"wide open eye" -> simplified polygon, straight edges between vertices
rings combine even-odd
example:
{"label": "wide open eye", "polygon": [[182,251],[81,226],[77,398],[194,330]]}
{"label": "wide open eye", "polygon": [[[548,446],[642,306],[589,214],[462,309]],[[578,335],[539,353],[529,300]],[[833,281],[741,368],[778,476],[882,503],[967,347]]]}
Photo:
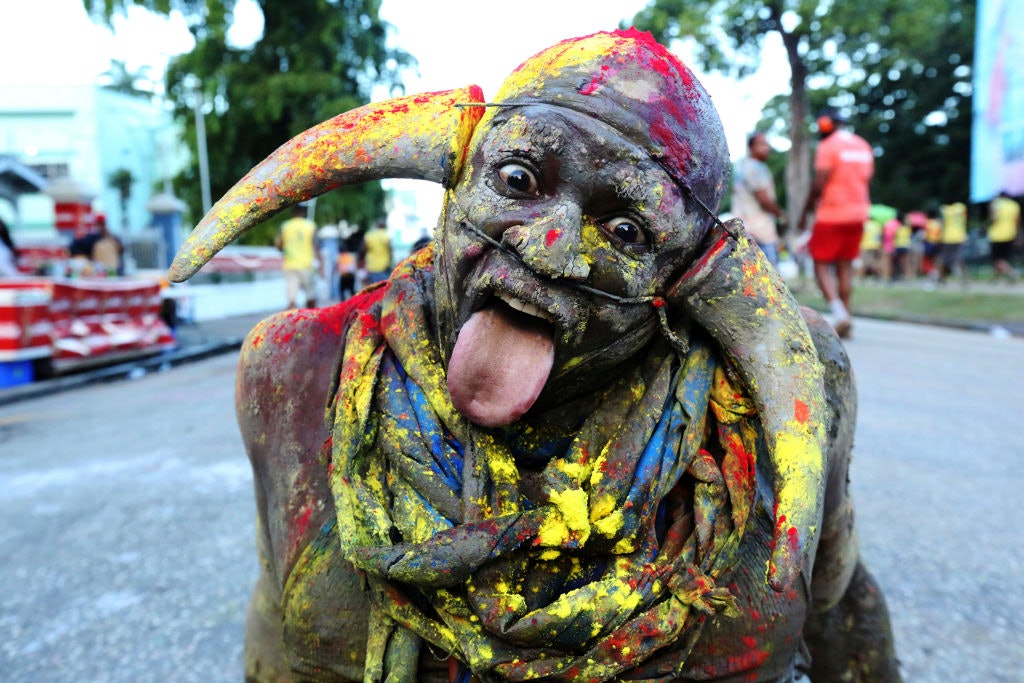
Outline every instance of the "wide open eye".
{"label": "wide open eye", "polygon": [[638,221],[627,216],[616,216],[600,223],[602,229],[622,242],[631,245],[645,245],[647,241],[645,232]]}
{"label": "wide open eye", "polygon": [[533,171],[521,164],[515,163],[505,163],[498,170],[499,176],[507,187],[517,193],[521,194],[536,195],[539,191],[538,182]]}

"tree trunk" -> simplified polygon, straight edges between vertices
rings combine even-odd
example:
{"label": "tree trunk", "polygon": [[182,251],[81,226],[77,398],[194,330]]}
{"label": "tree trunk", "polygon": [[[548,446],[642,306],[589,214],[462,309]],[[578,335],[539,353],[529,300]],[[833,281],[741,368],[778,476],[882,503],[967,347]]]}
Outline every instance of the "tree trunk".
{"label": "tree trunk", "polygon": [[798,52],[799,36],[783,31],[781,33],[791,69],[791,91],[789,96],[791,149],[787,158],[786,171],[786,185],[787,217],[790,228],[795,229],[811,186],[811,166],[810,143],[805,124],[808,113],[808,103],[806,86],[807,68]]}

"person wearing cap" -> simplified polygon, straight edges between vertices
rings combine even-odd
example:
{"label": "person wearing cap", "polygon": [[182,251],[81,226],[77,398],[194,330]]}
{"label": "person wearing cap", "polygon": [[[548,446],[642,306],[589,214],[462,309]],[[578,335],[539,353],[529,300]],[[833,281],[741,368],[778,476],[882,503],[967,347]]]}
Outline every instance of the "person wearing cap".
{"label": "person wearing cap", "polygon": [[846,120],[836,109],[826,109],[817,119],[819,140],[814,162],[815,176],[797,226],[798,235],[806,230],[808,217],[814,213],[814,222],[807,249],[814,263],[814,275],[820,291],[830,308],[836,333],[842,338],[849,338],[852,329],[851,302],[853,287],[854,262],[858,256],[864,225],[869,216],[870,202],[869,184],[874,172],[874,154],[867,141],[845,128]]}
{"label": "person wearing cap", "polygon": [[522,63],[489,100],[477,86],[396,98],[337,115],[287,142],[226,194],[192,233],[168,275],[184,280],[222,247],[272,213],[354,181],[410,176],[441,183],[445,193],[434,240],[345,303],[311,312],[281,312],[254,328],[242,349],[236,396],[237,416],[255,476],[260,573],[246,620],[246,679],[252,681],[687,681],[792,681],[799,671],[826,680],[899,681],[883,596],[860,560],[847,478],[857,401],[843,346],[822,317],[801,307],[739,221],[722,222],[715,213],[727,189],[730,165],[724,130],[710,97],[690,70],[648,33],[622,29],[562,41]]}

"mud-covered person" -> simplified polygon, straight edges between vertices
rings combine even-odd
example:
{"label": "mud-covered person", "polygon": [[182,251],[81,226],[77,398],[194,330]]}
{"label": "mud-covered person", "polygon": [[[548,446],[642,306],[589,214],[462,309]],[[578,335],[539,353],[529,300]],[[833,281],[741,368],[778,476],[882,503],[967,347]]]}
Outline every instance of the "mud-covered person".
{"label": "mud-covered person", "polygon": [[275,211],[346,183],[386,177],[419,177],[443,184],[445,197],[434,244],[399,264],[388,279],[335,307],[273,316],[252,331],[243,350],[237,388],[238,417],[255,475],[262,571],[250,605],[245,641],[248,680],[387,681],[649,680],[788,681],[808,670],[814,680],[898,680],[884,600],[859,560],[846,482],[855,416],[855,394],[847,357],[828,323],[799,307],[740,223],[721,224],[714,213],[727,185],[729,157],[719,116],[694,74],[648,35],[630,29],[564,41],[525,61],[490,101],[475,86],[368,105],[325,122],[287,143],[236,185],[204,219],[171,268],[174,280],[187,277],[218,249]]}

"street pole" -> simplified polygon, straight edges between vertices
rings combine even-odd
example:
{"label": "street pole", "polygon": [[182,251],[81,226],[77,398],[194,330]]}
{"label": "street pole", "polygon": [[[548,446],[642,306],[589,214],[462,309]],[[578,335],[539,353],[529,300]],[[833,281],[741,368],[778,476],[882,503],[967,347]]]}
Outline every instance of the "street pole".
{"label": "street pole", "polygon": [[197,140],[197,149],[200,177],[202,202],[204,214],[209,212],[212,205],[211,198],[205,126],[205,116],[203,110],[204,99],[199,79],[195,77],[191,82],[193,95],[192,102],[194,112]]}

